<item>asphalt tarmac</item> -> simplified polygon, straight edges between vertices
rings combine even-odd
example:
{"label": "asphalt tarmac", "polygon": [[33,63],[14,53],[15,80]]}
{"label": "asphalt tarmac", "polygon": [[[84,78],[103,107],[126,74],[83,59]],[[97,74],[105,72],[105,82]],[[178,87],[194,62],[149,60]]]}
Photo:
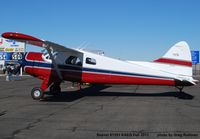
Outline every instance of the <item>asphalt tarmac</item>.
{"label": "asphalt tarmac", "polygon": [[41,139],[39,138],[52,139],[56,138],[63,139],[95,139],[107,138],[110,139],[130,139],[139,138],[143,139],[150,138],[154,139],[157,138],[176,138],[180,139],[185,138],[189,139],[194,138],[200,138],[200,86],[187,87],[184,89],[184,93],[179,94],[174,87],[162,86],[144,86],[132,85],[128,86],[124,85],[96,85],[88,87],[84,87],[81,91],[77,91],[77,87],[72,88],[70,83],[66,83],[62,84],[62,88],[63,92],[59,96],[55,97],[47,94],[42,101],[33,100],[30,95],[31,88],[40,86],[41,81],[31,77],[23,77],[21,81],[16,81],[6,82],[4,77],[0,77],[0,138],[10,139],[14,138],[18,139]]}

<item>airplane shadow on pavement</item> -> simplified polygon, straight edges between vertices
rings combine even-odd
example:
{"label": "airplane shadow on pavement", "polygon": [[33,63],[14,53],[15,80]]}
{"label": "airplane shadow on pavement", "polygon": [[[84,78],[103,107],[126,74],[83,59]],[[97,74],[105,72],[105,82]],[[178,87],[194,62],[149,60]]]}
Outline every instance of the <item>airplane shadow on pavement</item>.
{"label": "airplane shadow on pavement", "polygon": [[107,85],[96,85],[94,86],[89,87],[82,89],[80,90],[82,91],[64,91],[60,94],[57,96],[49,95],[48,96],[49,92],[46,92],[47,96],[41,101],[56,102],[71,102],[77,100],[86,96],[117,96],[124,97],[122,96],[137,97],[174,97],[179,99],[190,100],[191,100],[195,97],[191,95],[184,92],[170,92],[152,93],[141,93],[143,92],[135,93],[127,93],[119,92],[105,91],[101,91],[112,86]]}

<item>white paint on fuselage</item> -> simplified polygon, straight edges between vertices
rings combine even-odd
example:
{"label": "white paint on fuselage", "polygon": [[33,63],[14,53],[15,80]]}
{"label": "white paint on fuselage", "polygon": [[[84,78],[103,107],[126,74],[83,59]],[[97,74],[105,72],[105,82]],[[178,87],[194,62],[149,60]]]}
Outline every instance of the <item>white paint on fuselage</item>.
{"label": "white paint on fuselage", "polygon": [[[149,67],[145,67],[141,65],[136,63],[134,64],[127,61],[120,60],[104,56],[95,54],[92,53],[79,50],[80,52],[84,53],[84,56],[83,67],[97,69],[109,70],[110,71],[123,72],[137,74],[147,75],[156,76],[167,77],[172,78],[176,77],[173,74],[164,72],[162,71],[156,70]],[[87,64],[85,61],[85,60],[87,57],[96,59],[96,65]]]}
{"label": "white paint on fuselage", "polygon": [[[82,62],[82,67],[85,68],[95,69],[119,72],[123,72],[128,73],[145,75],[156,76],[164,77],[173,79],[184,80],[192,81],[194,79],[190,75],[186,74],[190,72],[190,67],[182,66],[178,66],[171,64],[165,64],[153,62],[130,61],[126,61],[112,58],[106,56],[100,55],[82,50],[78,49],[74,49],[77,51],[75,52],[66,51],[64,52],[59,52],[55,58],[56,64],[66,65],[65,60],[70,56],[76,56],[80,58]],[[86,58],[92,58],[96,60],[96,65],[88,64],[86,62]],[[51,63],[52,62],[45,60],[49,63]]]}

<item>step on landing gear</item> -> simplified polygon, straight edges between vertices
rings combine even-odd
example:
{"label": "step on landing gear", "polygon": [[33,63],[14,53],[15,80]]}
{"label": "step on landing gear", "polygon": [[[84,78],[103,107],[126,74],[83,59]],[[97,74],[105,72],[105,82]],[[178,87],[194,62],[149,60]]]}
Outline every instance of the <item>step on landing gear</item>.
{"label": "step on landing gear", "polygon": [[44,94],[44,92],[39,88],[41,87],[36,87],[32,89],[31,94],[32,98],[36,100],[39,100],[43,98]]}

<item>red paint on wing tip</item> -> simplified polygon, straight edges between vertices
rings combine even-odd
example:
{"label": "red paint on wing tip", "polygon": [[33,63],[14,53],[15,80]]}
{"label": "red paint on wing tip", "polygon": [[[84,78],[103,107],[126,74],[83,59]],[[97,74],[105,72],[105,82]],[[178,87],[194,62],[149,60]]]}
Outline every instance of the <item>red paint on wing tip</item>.
{"label": "red paint on wing tip", "polygon": [[6,32],[1,35],[3,38],[8,38],[12,36],[12,33],[10,32]]}
{"label": "red paint on wing tip", "polygon": [[27,41],[25,40],[30,41],[44,42],[44,41],[35,37],[28,35],[20,33],[12,32],[6,32],[2,34],[2,37],[9,39],[23,40]]}

